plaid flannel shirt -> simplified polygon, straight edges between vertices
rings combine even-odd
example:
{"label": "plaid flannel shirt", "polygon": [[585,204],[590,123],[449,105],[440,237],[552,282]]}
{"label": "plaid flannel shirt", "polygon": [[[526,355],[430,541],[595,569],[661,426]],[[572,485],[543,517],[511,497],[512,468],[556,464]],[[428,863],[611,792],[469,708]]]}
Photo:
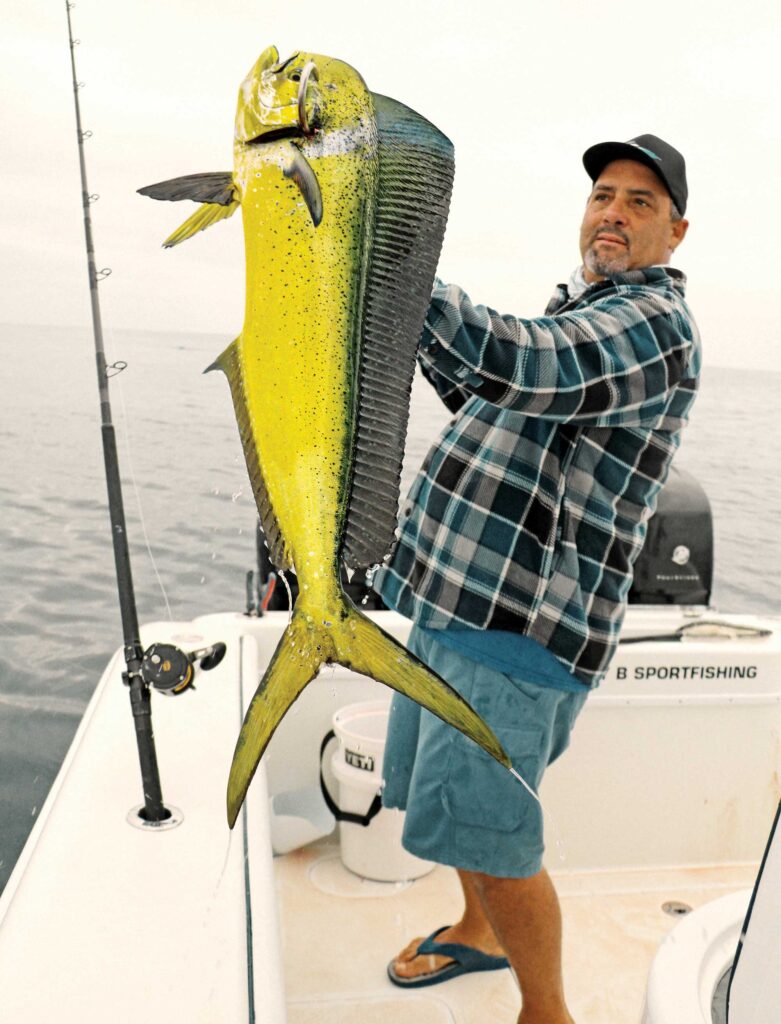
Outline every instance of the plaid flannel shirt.
{"label": "plaid flannel shirt", "polygon": [[616,647],[635,561],[697,390],[700,361],[699,333],[684,298],[685,276],[670,268],[655,267],[614,276],[570,300],[565,286],[559,285],[543,317],[524,320],[473,304],[461,288],[436,281],[418,355],[424,372],[455,416],[427,456],[402,510],[398,542],[389,565],[379,570],[374,584],[386,603],[427,628],[465,627],[510,630],[543,643],[580,681],[594,685],[604,674]]}

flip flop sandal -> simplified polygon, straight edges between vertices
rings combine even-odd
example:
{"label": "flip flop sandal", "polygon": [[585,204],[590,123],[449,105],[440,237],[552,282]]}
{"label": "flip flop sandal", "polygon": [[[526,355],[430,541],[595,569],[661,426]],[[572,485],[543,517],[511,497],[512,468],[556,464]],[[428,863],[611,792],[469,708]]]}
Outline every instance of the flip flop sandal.
{"label": "flip flop sandal", "polygon": [[393,961],[388,964],[387,971],[389,979],[393,984],[403,988],[418,988],[438,984],[463,974],[502,969],[509,967],[509,962],[506,957],[489,955],[469,946],[457,943],[435,942],[436,937],[450,926],[441,926],[419,944],[416,954],[435,954],[450,957],[454,961],[433,972],[420,975],[414,978],[405,978],[396,973]]}

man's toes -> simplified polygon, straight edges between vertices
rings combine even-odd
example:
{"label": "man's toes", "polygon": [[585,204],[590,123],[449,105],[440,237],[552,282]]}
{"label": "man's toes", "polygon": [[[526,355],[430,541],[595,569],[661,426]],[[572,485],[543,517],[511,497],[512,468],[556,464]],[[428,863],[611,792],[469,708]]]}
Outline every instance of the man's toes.
{"label": "man's toes", "polygon": [[433,973],[441,966],[448,962],[446,958],[430,954],[419,954],[409,959],[397,960],[394,965],[397,974],[402,977],[409,978],[413,978],[421,975]]}
{"label": "man's toes", "polygon": [[418,955],[417,952],[419,946],[423,940],[422,936],[414,939],[399,953],[394,962],[398,964],[402,962],[407,962],[412,960]]}

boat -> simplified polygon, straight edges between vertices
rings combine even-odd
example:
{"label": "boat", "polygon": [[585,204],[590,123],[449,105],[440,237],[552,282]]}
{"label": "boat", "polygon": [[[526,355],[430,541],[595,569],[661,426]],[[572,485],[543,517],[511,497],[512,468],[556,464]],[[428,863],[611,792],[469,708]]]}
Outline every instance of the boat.
{"label": "boat", "polygon": [[[268,580],[254,580],[246,610],[209,614],[186,622],[151,622],[140,630],[145,652],[167,645],[189,653],[226,647],[222,660],[177,696],[153,694],[154,729],[167,818],[146,821],[140,796],[138,759],[120,648],[105,670],[54,785],[0,901],[0,979],[4,1021],[198,1021],[317,1022],[324,1021],[514,1021],[520,999],[510,972],[460,978],[434,989],[401,993],[386,979],[385,964],[414,934],[424,934],[458,911],[458,887],[451,869],[416,870],[388,879],[386,867],[359,875],[344,862],[344,838],[376,827],[334,822],[321,795],[320,777],[337,804],[344,794],[323,746],[339,709],[389,702],[386,687],[337,667],[328,668],[300,697],[273,737],[234,833],[225,825],[225,781],[244,709],[288,619],[288,611],[261,608]],[[672,474],[635,577],[648,582],[627,610],[621,645],[605,680],[589,698],[567,754],[550,769],[540,794],[548,819],[548,865],[561,895],[565,925],[565,971],[571,1009],[579,1024],[725,1022],[725,990],[779,798],[779,736],[781,732],[781,622],[778,617],[719,614],[706,603],[686,603],[709,579],[704,499],[684,473]],[[759,950],[767,987],[781,940],[754,909],[763,939],[738,960],[748,966]],[[410,624],[395,612],[372,608],[366,612],[402,642]],[[704,551],[670,575],[672,551],[699,544]],[[677,603],[659,604],[658,585],[680,589]],[[770,1017],[733,1015],[732,1024],[771,1021]],[[678,515],[686,492],[689,512]]]}
{"label": "boat", "polygon": [[[337,667],[327,667],[287,714],[264,756],[233,833],[225,822],[225,786],[234,744],[248,702],[288,620],[287,595],[261,563],[250,580],[246,607],[142,626],[134,639],[126,550],[116,549],[126,637],[103,673],[52,788],[0,900],[0,988],[3,1023],[187,1022],[467,1024],[516,1020],[520,999],[511,971],[457,978],[437,988],[401,992],[387,978],[385,964],[414,934],[426,934],[459,912],[459,889],[453,870],[406,860],[399,844],[400,813],[384,809],[365,823],[333,816],[353,815],[377,805],[377,784],[346,786],[347,778],[382,774],[378,753],[330,735],[350,710],[370,708],[375,721],[389,701],[386,687]],[[781,789],[781,617],[719,613],[710,606],[713,548],[707,500],[694,480],[674,470],[651,521],[619,647],[609,673],[587,702],[568,753],[550,769],[539,795],[547,814],[548,866],[560,892],[565,926],[565,976],[570,1007],[578,1024],[771,1024],[778,1001],[780,854],[775,825]],[[366,612],[403,643],[410,624],[395,612],[365,604]],[[362,583],[350,584],[358,604],[369,597]],[[112,524],[117,522],[117,491],[109,485]],[[92,258],[93,313],[98,302]]]}

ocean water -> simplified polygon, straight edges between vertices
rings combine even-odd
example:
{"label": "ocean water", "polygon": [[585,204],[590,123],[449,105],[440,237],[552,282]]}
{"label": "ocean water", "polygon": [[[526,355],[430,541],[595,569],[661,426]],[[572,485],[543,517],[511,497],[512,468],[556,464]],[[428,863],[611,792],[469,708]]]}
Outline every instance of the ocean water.
{"label": "ocean water", "polygon": [[[122,643],[103,472],[99,409],[91,329],[0,326],[2,472],[0,482],[0,888],[5,883],[61,763],[83,711],[110,655]],[[232,339],[226,336],[106,331],[107,360],[129,364],[111,383],[112,405],[118,439],[139,620],[193,617],[207,612],[243,609],[245,572],[254,566],[255,513],[226,382],[222,374],[201,372]],[[781,613],[781,437],[778,427],[781,374],[705,366],[700,395],[677,462],[695,475],[709,495],[714,516],[716,569],[713,602],[721,611]],[[406,491],[417,466],[449,416],[424,381],[415,384],[402,487]]]}

